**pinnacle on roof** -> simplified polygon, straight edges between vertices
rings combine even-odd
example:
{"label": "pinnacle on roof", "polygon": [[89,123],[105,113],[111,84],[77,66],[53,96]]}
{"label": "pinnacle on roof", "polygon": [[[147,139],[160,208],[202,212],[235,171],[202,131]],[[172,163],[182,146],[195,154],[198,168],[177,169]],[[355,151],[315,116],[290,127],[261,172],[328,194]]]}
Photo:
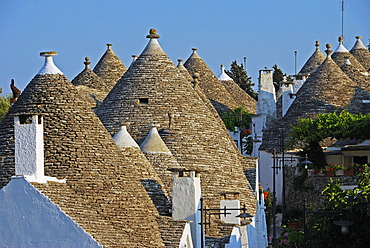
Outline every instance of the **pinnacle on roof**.
{"label": "pinnacle on roof", "polygon": [[158,132],[156,125],[149,125],[151,128],[149,133],[145,139],[140,146],[140,147],[143,152],[152,153],[170,153],[170,151],[166,145],[163,141]]}
{"label": "pinnacle on roof", "polygon": [[341,36],[338,38],[339,44],[336,50],[334,51],[337,52],[350,52],[344,47],[343,43],[343,39],[344,40],[342,36]]}
{"label": "pinnacle on roof", "polygon": [[331,55],[332,59],[336,62],[339,67],[342,67],[344,64],[346,60],[345,57],[348,56],[351,63],[354,67],[363,72],[367,71],[366,70],[348,50],[344,48],[343,44],[343,38],[341,35],[338,39],[339,43],[339,45],[335,52]]}
{"label": "pinnacle on roof", "polygon": [[113,139],[117,145],[117,146],[121,148],[126,147],[135,147],[139,148],[138,144],[135,141],[128,132],[126,126],[121,126],[119,130],[113,137]]}
{"label": "pinnacle on roof", "polygon": [[315,51],[310,57],[304,65],[298,74],[305,75],[310,74],[323,62],[325,58],[324,54],[320,51],[319,46],[320,48],[320,42],[318,41],[317,40],[315,44],[316,48]]}
{"label": "pinnacle on roof", "polygon": [[93,70],[98,76],[102,78],[109,88],[110,90],[128,69],[125,66],[112,49],[112,44],[107,44],[107,50],[96,65]]}
{"label": "pinnacle on roof", "polygon": [[187,60],[184,65],[187,70],[188,70],[190,74],[197,72],[200,74],[199,83],[200,88],[202,89],[205,94],[211,101],[214,106],[219,113],[226,112],[239,106],[234,99],[230,94],[225,87],[217,78],[200,56],[198,54],[196,48],[193,48],[192,54]]}
{"label": "pinnacle on roof", "polygon": [[356,42],[353,47],[350,51],[351,54],[362,64],[365,69],[369,71],[370,69],[370,53],[362,42],[361,40],[361,36],[356,36],[357,41]]}
{"label": "pinnacle on roof", "polygon": [[40,56],[45,57],[45,62],[43,66],[37,74],[39,75],[56,74],[63,74],[56,66],[53,61],[52,55],[53,56],[58,55],[58,53],[54,51],[49,51],[51,52],[42,52],[41,51]]}
{"label": "pinnacle on roof", "polygon": [[[162,128],[158,132],[166,145],[180,165],[186,168],[193,166],[205,167],[208,171],[202,179],[202,193],[207,204],[214,207],[219,206],[218,192],[223,191],[235,192],[241,190],[241,201],[246,203],[251,209],[255,209],[253,195],[244,185],[249,183],[243,175],[240,162],[238,158],[240,154],[222,122],[206,105],[198,94],[196,86],[195,90],[160,47],[156,37],[149,37],[150,41],[139,57],[130,68],[130,72],[125,74],[97,109],[96,113],[109,132],[114,135],[118,130],[122,122],[130,122],[130,133],[140,146],[149,132],[148,124],[159,124]],[[215,80],[220,83],[215,76]]]}
{"label": "pinnacle on roof", "polygon": [[[4,186],[14,173],[15,160],[14,155],[14,126],[13,115],[43,114],[44,124],[45,175],[56,177],[62,179],[67,179],[67,183],[59,184],[34,184],[34,186],[56,204],[81,227],[103,246],[147,247],[161,247],[162,243],[156,220],[157,210],[140,182],[141,176],[133,165],[130,156],[122,155],[122,151],[117,147],[100,121],[81,97],[75,86],[73,86],[63,74],[37,74],[28,85],[0,124],[0,185]],[[120,223],[119,229],[114,223]]]}
{"label": "pinnacle on roof", "polygon": [[229,81],[233,80],[230,76],[225,73],[225,67],[222,63],[221,68],[221,72],[217,78],[221,81]]}

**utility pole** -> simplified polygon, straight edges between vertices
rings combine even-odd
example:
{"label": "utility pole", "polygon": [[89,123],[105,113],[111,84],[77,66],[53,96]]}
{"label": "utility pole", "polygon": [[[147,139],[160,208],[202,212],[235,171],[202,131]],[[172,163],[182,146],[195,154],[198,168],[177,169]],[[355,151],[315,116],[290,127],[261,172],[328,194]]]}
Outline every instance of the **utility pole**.
{"label": "utility pole", "polygon": [[341,8],[342,16],[341,25],[342,23],[341,30],[342,35],[341,33],[341,35],[344,39],[344,0],[341,0]]}
{"label": "utility pole", "polygon": [[299,52],[295,51],[294,50],[295,60],[295,75],[297,75],[297,53]]}

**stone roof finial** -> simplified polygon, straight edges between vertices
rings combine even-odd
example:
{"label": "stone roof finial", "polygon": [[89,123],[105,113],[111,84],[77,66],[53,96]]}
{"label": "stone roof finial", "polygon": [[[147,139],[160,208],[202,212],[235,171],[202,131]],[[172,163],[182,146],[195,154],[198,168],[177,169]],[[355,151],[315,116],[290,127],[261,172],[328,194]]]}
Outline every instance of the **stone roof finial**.
{"label": "stone roof finial", "polygon": [[178,59],[178,62],[181,63],[183,62],[183,59]]}
{"label": "stone roof finial", "polygon": [[58,54],[58,53],[54,51],[50,51],[48,52],[40,52],[40,56],[45,57],[45,62],[43,66],[39,72],[37,73],[41,75],[52,74],[63,74],[56,66],[53,61],[52,56],[54,56]]}
{"label": "stone roof finial", "polygon": [[91,59],[89,57],[85,57],[85,62],[83,62],[85,65],[85,69],[89,69],[90,67],[91,62],[89,60]]}
{"label": "stone roof finial", "polygon": [[107,46],[107,50],[112,50],[112,44],[106,44]]}
{"label": "stone roof finial", "polygon": [[325,51],[328,57],[329,55],[330,57],[330,54],[334,51],[330,49],[332,46],[331,44],[326,44],[327,51],[326,49]]}
{"label": "stone roof finial", "polygon": [[362,36],[356,36],[355,38],[358,40],[362,38]]}
{"label": "stone roof finial", "polygon": [[161,37],[157,34],[157,33],[156,29],[150,29],[149,33],[150,34],[145,37],[148,38],[152,38],[150,39],[154,38],[157,39]]}
{"label": "stone roof finial", "polygon": [[344,39],[343,36],[339,36],[338,39],[339,42],[342,43],[343,43]]}
{"label": "stone roof finial", "polygon": [[318,50],[320,46],[320,41],[317,41],[315,42],[316,50]]}

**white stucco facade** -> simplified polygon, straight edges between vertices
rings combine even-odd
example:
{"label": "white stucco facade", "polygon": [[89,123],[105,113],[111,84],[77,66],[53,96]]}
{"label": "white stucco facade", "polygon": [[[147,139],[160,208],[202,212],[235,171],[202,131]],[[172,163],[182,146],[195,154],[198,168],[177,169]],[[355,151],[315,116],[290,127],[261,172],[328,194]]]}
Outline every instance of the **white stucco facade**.
{"label": "white stucco facade", "polygon": [[195,171],[190,171],[188,176],[179,176],[179,172],[174,172],[173,179],[173,187],[172,210],[172,216],[174,220],[188,220],[192,221],[190,225],[192,238],[194,247],[197,248],[201,248],[201,226],[197,223],[201,223],[201,215],[199,210],[200,208],[201,191],[200,178],[195,175]]}
{"label": "white stucco facade", "polygon": [[41,193],[22,177],[14,177],[6,186],[0,190],[0,247],[35,248],[47,248],[52,247],[56,248],[69,247],[102,247],[93,238],[80,227],[55,204],[49,200],[46,196]]}

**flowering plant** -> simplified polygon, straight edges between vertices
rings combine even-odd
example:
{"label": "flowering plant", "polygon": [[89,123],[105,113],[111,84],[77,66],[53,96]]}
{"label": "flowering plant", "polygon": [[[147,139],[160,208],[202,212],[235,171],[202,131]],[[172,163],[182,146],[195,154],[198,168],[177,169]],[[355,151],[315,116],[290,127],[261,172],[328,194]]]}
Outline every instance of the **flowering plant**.
{"label": "flowering plant", "polygon": [[330,164],[325,168],[329,171],[334,171],[343,170],[346,169],[342,166],[338,164]]}

